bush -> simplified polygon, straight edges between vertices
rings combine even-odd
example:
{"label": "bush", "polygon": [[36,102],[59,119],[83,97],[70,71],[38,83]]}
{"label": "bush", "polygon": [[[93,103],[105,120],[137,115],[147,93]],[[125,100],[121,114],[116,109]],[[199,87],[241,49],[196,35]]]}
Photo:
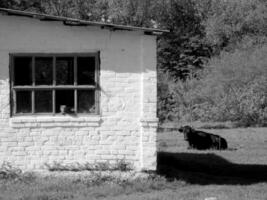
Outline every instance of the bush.
{"label": "bush", "polygon": [[[198,75],[199,79],[189,79],[186,81],[170,82],[166,90],[168,91],[167,99],[159,99],[159,118],[163,121],[173,120],[182,121],[201,121],[205,122],[212,121],[222,122],[231,121],[237,122],[238,126],[256,126],[254,125],[266,126],[267,120],[267,71],[267,56],[267,44],[263,45],[234,51],[234,53],[224,52],[218,57],[211,59],[209,64],[203,72]],[[161,109],[163,109],[168,106],[168,111],[164,113]]]}
{"label": "bush", "polygon": [[80,164],[80,163],[65,164],[58,162],[54,162],[51,164],[46,163],[45,166],[49,171],[76,171],[74,172],[83,171],[116,171],[114,170],[123,171],[129,171],[133,170],[133,167],[131,163],[127,162],[124,160],[118,160],[113,164],[108,163],[110,162],[98,162],[93,164],[89,163]]}
{"label": "bush", "polygon": [[9,180],[13,180],[17,179],[22,175],[22,171],[20,169],[13,167],[10,163],[6,162],[2,163],[2,164],[0,168],[0,179]]}
{"label": "bush", "polygon": [[36,179],[36,174],[32,172],[22,172],[22,170],[13,166],[9,163],[7,162],[3,162],[0,168],[0,180],[3,181],[9,181],[22,182],[27,183],[27,184],[32,182],[32,181]]}

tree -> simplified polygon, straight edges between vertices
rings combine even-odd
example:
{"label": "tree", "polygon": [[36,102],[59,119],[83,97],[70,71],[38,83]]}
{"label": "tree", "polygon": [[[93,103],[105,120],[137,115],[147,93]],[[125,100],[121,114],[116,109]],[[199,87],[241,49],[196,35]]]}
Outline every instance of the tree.
{"label": "tree", "polygon": [[0,3],[0,7],[4,8],[8,8],[22,10],[33,11],[40,12],[41,10],[41,2],[37,0],[30,0],[32,1],[24,0],[1,0]]}
{"label": "tree", "polygon": [[201,23],[201,18],[198,11],[195,7],[195,2],[192,0],[185,1],[181,0],[174,0],[169,2],[167,9],[164,6],[165,11],[161,18],[159,18],[160,24],[172,31],[170,34],[163,35],[159,40],[158,57],[159,68],[164,71],[168,71],[176,80],[181,79],[185,80],[191,73],[195,74],[196,70],[202,69],[207,59],[212,55],[211,47],[205,43],[204,36],[205,36],[204,29]]}
{"label": "tree", "polygon": [[206,17],[203,23],[205,29],[207,41],[212,45],[217,47],[217,52],[223,49],[230,51],[235,49],[239,44],[242,40],[246,40],[250,41],[254,40],[254,45],[262,43],[262,39],[267,37],[267,2],[263,0],[227,0],[223,1],[219,0],[205,0],[210,2],[210,6],[208,12],[206,12]]}

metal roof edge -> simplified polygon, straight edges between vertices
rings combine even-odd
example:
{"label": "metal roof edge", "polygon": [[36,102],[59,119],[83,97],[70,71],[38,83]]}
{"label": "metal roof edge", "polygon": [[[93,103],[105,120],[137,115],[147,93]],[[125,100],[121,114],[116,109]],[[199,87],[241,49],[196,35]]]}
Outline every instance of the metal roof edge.
{"label": "metal roof edge", "polygon": [[31,12],[17,10],[4,8],[0,8],[0,12],[4,12],[8,14],[9,15],[14,15],[21,16],[30,17],[41,20],[54,21],[62,21],[64,25],[77,26],[98,26],[102,28],[106,28],[114,30],[118,30],[137,31],[144,31],[144,35],[145,34],[159,35],[163,33],[168,33],[171,31],[162,29],[150,28],[140,27],[124,25],[119,25],[110,23],[96,22],[84,20],[80,20],[80,19],[66,17],[43,14]]}

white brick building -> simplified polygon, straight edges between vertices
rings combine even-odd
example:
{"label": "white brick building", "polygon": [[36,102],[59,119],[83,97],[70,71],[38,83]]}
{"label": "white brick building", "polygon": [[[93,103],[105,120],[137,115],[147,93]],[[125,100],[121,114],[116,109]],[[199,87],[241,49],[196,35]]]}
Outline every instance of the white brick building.
{"label": "white brick building", "polygon": [[156,39],[155,33],[165,32],[160,30],[104,24],[58,17],[49,16],[4,9],[0,9],[0,162],[9,162],[18,167],[29,170],[38,170],[43,168],[45,163],[51,164],[55,161],[63,164],[76,163],[115,162],[122,159],[133,164],[137,170],[145,169],[152,170],[156,169],[156,130],[158,122],[156,112]]}

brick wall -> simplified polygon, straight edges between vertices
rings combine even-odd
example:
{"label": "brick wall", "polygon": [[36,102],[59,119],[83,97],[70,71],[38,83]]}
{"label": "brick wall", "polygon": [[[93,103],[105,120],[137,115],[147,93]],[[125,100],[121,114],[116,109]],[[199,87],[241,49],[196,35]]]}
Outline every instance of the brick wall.
{"label": "brick wall", "polygon": [[[59,162],[63,164],[76,163],[115,162],[122,159],[133,164],[136,169],[156,169],[156,130],[157,126],[156,109],[156,36],[146,36],[139,32],[115,31],[103,30],[95,27],[78,27],[64,26],[58,22],[41,22],[37,20],[13,16],[1,16],[0,21],[0,162],[7,161],[20,168],[34,170],[43,169],[45,163]],[[100,77],[101,92],[100,97],[100,115],[94,116],[28,116],[10,117],[9,60],[9,53],[29,52],[38,53],[50,53],[91,52],[100,51],[101,68]]]}

